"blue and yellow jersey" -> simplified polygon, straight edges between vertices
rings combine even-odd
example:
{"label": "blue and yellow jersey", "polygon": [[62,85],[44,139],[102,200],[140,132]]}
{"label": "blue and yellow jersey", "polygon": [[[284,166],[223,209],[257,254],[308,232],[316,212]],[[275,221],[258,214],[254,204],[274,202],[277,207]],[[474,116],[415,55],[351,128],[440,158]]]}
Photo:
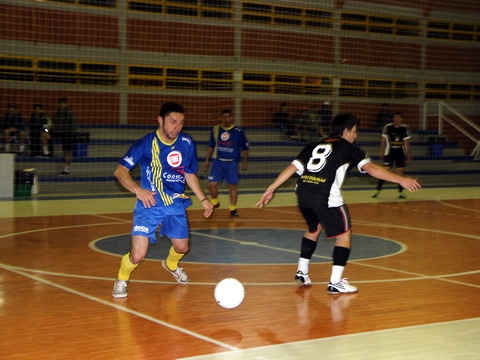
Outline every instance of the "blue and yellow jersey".
{"label": "blue and yellow jersey", "polygon": [[[161,141],[156,132],[152,132],[135,142],[119,162],[119,164],[131,170],[137,165],[139,165],[141,176],[140,184],[142,188],[150,190],[157,193],[156,198],[157,206],[166,206],[170,205],[175,201],[184,201],[189,198],[185,194],[185,173],[192,174],[197,173],[198,167],[195,145],[190,137],[184,133],[180,133],[175,141],[171,144],[167,144]],[[157,200],[161,199],[161,203]]]}
{"label": "blue and yellow jersey", "polygon": [[213,159],[218,159],[240,161],[242,151],[247,151],[249,148],[249,144],[243,131],[234,125],[230,128],[226,129],[219,125],[217,125],[212,128],[207,146],[214,149],[212,156]]}

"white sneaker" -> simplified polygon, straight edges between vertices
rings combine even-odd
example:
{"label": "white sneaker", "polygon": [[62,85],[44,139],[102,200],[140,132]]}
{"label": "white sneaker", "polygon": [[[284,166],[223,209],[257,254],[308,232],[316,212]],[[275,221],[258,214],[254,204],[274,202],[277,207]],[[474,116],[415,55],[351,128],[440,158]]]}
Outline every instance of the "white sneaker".
{"label": "white sneaker", "polygon": [[359,290],[354,286],[349,284],[349,283],[346,278],[343,278],[339,283],[333,284],[330,281],[327,287],[327,292],[330,294],[351,293],[355,293]]}
{"label": "white sneaker", "polygon": [[162,260],[162,267],[172,275],[178,283],[185,284],[187,284],[189,280],[188,276],[186,272],[182,267],[178,267],[177,269],[173,271],[168,268],[165,260]]}
{"label": "white sneaker", "polygon": [[311,285],[311,281],[308,275],[308,273],[306,274],[305,275],[302,271],[298,270],[295,276],[295,283],[305,286],[309,286]]}
{"label": "white sneaker", "polygon": [[118,280],[116,280],[114,286],[112,293],[112,296],[115,298],[124,298],[128,296],[127,291],[128,281]]}

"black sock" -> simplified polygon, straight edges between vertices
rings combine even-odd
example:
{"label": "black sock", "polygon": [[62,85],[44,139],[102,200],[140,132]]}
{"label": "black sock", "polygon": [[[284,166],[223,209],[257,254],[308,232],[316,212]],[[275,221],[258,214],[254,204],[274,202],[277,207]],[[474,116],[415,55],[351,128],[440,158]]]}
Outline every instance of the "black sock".
{"label": "black sock", "polygon": [[350,253],[350,249],[345,247],[335,246],[333,252],[333,265],[344,266],[346,266]]}
{"label": "black sock", "polygon": [[301,258],[310,259],[315,251],[317,244],[317,242],[309,239],[303,236],[302,240],[300,256]]}
{"label": "black sock", "polygon": [[377,189],[375,190],[380,191],[385,181],[383,180],[379,180],[377,184]]}

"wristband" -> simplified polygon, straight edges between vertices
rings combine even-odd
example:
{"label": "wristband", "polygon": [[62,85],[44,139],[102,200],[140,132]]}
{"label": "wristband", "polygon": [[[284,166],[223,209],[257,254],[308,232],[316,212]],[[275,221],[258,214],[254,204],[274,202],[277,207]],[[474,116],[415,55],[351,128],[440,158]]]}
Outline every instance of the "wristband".
{"label": "wristband", "polygon": [[202,202],[207,200],[208,199],[206,197],[201,200],[199,201]]}

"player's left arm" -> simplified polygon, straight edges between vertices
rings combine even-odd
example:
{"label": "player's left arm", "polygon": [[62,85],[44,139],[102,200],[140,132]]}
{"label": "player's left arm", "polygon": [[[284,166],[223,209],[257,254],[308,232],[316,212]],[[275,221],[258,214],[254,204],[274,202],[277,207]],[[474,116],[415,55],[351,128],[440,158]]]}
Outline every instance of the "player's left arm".
{"label": "player's left arm", "polygon": [[246,170],[248,166],[249,154],[249,143],[244,132],[240,130],[240,144],[239,149],[242,151],[243,159],[241,167],[242,170]]}
{"label": "player's left arm", "polygon": [[396,183],[400,185],[411,192],[415,192],[421,188],[421,186],[417,179],[412,178],[398,175],[378,165],[371,162],[367,162],[361,166],[361,169],[366,172],[370,175],[378,179],[385,180],[391,182]]}
{"label": "player's left arm", "polygon": [[205,211],[204,212],[204,216],[208,218],[212,213],[213,211],[213,206],[206,196],[204,194],[197,176],[193,173],[185,173],[185,179],[187,184],[197,197],[202,205]]}
{"label": "player's left arm", "polygon": [[241,167],[242,170],[247,170],[248,164],[249,155],[249,151],[248,150],[244,150],[242,153],[243,155],[243,159]]}
{"label": "player's left arm", "polygon": [[406,158],[407,162],[411,162],[412,160],[411,143],[410,138],[404,140],[404,146],[406,153]]}

